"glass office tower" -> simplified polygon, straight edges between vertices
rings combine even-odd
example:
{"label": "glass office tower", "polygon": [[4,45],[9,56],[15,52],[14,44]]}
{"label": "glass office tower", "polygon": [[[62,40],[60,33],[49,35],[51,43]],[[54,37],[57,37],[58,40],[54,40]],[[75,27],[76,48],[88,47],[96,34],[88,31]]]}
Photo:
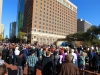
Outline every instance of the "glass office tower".
{"label": "glass office tower", "polygon": [[17,30],[16,28],[17,32],[16,30],[16,36],[17,36],[19,31],[21,31],[21,29],[23,26],[24,13],[24,8],[25,0],[18,0],[18,7],[17,20],[17,26],[16,24],[17,28],[16,26]]}

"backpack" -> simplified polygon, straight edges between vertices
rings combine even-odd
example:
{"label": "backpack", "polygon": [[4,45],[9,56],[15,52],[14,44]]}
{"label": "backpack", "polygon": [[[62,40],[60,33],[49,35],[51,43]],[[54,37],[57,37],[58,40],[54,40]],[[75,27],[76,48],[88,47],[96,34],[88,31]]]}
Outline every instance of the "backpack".
{"label": "backpack", "polygon": [[66,56],[70,57],[72,64],[73,62],[74,56],[72,55],[68,55]]}

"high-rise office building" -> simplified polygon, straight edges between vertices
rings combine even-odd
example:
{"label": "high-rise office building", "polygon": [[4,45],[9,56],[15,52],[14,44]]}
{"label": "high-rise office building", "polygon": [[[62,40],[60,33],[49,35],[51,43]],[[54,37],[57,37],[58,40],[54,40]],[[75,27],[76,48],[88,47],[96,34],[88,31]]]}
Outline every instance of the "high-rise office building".
{"label": "high-rise office building", "polygon": [[2,5],[3,1],[1,0],[0,1],[0,33],[4,38],[4,27],[2,23]]}
{"label": "high-rise office building", "polygon": [[24,8],[25,0],[18,0],[18,5],[17,16],[18,14],[17,19],[17,21],[16,25],[17,23],[16,28],[16,35],[18,35],[18,32],[21,31],[21,30],[23,26],[24,13]]}
{"label": "high-rise office building", "polygon": [[85,20],[79,19],[77,19],[77,32],[86,32],[92,25],[92,24]]}
{"label": "high-rise office building", "polygon": [[2,2],[3,4],[2,0],[0,0],[0,25],[1,23],[2,18],[1,20],[2,17]]}
{"label": "high-rise office building", "polygon": [[78,32],[77,31],[77,6],[76,6],[71,2],[68,0],[26,0],[25,4],[24,19],[24,24],[23,31],[26,31],[28,34],[28,38],[31,42],[32,43],[36,42],[37,40],[39,44],[51,44],[55,42],[58,38],[66,38],[66,35],[74,33]]}
{"label": "high-rise office building", "polygon": [[10,23],[9,35],[10,39],[16,36],[16,22],[11,22],[13,23]]}

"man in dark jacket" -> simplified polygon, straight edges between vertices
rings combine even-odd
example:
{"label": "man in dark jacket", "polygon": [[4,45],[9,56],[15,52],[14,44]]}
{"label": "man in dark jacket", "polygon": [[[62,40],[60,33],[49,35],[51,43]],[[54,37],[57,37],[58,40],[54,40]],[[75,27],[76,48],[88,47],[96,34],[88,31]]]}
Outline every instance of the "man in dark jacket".
{"label": "man in dark jacket", "polygon": [[29,51],[27,47],[25,47],[23,51],[24,53],[24,57],[26,61],[28,54],[29,56]]}
{"label": "man in dark jacket", "polygon": [[42,75],[52,75],[53,74],[54,64],[53,60],[50,56],[51,54],[48,50],[46,53],[46,57],[43,58],[42,63]]}
{"label": "man in dark jacket", "polygon": [[94,56],[92,60],[93,67],[94,71],[94,75],[97,75],[99,62],[99,52],[98,49]]}
{"label": "man in dark jacket", "polygon": [[4,47],[3,51],[2,52],[2,59],[6,62],[7,61],[7,57],[8,51],[7,47]]}

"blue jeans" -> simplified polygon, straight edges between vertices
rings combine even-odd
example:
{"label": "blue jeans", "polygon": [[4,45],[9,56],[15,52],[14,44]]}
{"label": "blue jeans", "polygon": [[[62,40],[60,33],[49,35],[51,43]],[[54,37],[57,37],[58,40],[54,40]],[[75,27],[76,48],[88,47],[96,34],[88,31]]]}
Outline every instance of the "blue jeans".
{"label": "blue jeans", "polygon": [[14,65],[18,62],[16,61],[18,56],[16,55],[15,54],[13,60],[14,58]]}
{"label": "blue jeans", "polygon": [[75,64],[78,68],[78,58],[75,63]]}
{"label": "blue jeans", "polygon": [[80,55],[82,52],[82,50],[80,50]]}

